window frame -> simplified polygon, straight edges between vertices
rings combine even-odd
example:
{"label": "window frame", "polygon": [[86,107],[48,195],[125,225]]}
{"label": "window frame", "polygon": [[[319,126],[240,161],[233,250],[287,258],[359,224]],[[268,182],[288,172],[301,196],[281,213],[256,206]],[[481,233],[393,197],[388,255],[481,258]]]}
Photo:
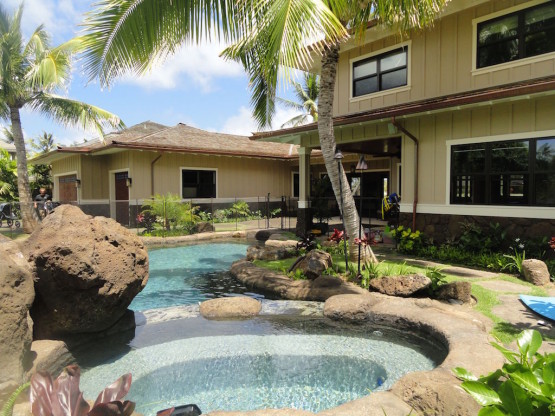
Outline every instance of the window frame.
{"label": "window frame", "polygon": [[[199,199],[209,199],[218,198],[218,168],[206,167],[179,167],[179,180],[180,182],[179,195],[182,200]],[[197,197],[187,198],[183,196],[183,170],[194,171],[210,171],[214,172],[214,188],[215,196],[211,197]]]}
{"label": "window frame", "polygon": [[[552,174],[550,170],[544,171],[536,167],[537,151],[537,142],[546,139],[555,139],[555,132],[546,132],[546,134],[523,134],[518,137],[510,137],[504,136],[491,140],[458,140],[448,143],[448,158],[447,203],[452,206],[465,206],[474,207],[481,206],[502,207],[507,206],[523,208],[550,208],[555,207],[555,201],[551,204],[539,204],[537,200],[536,177],[542,174]],[[507,169],[501,172],[494,171],[492,163],[494,144],[505,142],[524,142],[528,144],[527,171],[519,171]],[[457,147],[474,144],[484,144],[484,171],[476,172],[455,172],[453,156]],[[519,203],[518,198],[511,199],[511,195],[502,197],[505,201],[495,202],[492,193],[494,182],[498,176],[504,179],[520,175],[524,177],[523,187],[527,192],[525,203]],[[484,201],[475,203],[457,200],[456,191],[458,178],[464,181],[464,177],[484,177]]]}
{"label": "window frame", "polygon": [[[377,51],[359,56],[349,60],[349,98],[351,102],[354,102],[370,98],[378,97],[384,95],[394,92],[398,92],[411,89],[411,41],[407,41],[388,48],[381,49]],[[378,89],[377,91],[357,96],[354,95],[354,89],[355,81],[362,79],[367,77],[362,77],[355,79],[354,74],[355,65],[365,61],[377,60],[402,50],[406,53],[406,64],[403,66],[388,70],[381,73],[379,71],[379,65],[377,61],[377,68],[376,75],[378,78],[378,84],[380,84],[380,75],[393,72],[401,68],[406,68],[406,84],[384,90]]]}
{"label": "window frame", "polygon": [[[527,57],[520,57],[514,60],[482,67],[478,67],[478,56],[479,52],[478,41],[478,29],[480,25],[505,18],[511,15],[523,15],[518,19],[522,20],[525,13],[531,9],[542,6],[553,0],[535,0],[512,7],[493,13],[477,18],[472,20],[473,29],[472,52],[472,74],[477,75],[481,73],[528,64],[535,62],[539,62],[555,58],[555,51],[547,52],[540,54]],[[519,45],[519,53],[524,47],[521,41]],[[523,36],[526,34],[518,34],[517,37]]]}

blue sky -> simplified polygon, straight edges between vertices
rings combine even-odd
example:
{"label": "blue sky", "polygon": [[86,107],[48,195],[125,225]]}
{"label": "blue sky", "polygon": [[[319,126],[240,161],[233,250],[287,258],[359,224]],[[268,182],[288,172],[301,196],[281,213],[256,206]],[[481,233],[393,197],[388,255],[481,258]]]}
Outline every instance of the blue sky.
{"label": "blue sky", "polygon": [[[81,76],[80,61],[74,63],[72,82],[63,95],[98,106],[116,114],[129,126],[148,120],[168,125],[174,125],[180,122],[206,130],[247,135],[256,130],[256,124],[252,118],[249,102],[248,79],[239,64],[225,61],[217,56],[226,45],[212,43],[191,47],[185,47],[177,54],[169,58],[145,77],[126,76],[115,81],[109,90],[102,90],[96,81],[90,82]],[[70,39],[78,33],[83,14],[92,7],[93,1],[85,0],[26,0],[24,5],[23,26],[24,35],[28,37],[39,24],[43,24],[52,37],[52,44],[56,45]],[[24,108],[22,112],[22,122],[26,139],[36,137],[44,131],[52,133],[57,144],[66,145],[95,137],[95,133],[77,128],[65,128],[43,117]],[[289,109],[278,108],[273,127],[277,128],[297,113]],[[11,13],[20,4],[20,0],[2,0],[3,6]],[[292,91],[281,88],[279,95],[289,97]]]}

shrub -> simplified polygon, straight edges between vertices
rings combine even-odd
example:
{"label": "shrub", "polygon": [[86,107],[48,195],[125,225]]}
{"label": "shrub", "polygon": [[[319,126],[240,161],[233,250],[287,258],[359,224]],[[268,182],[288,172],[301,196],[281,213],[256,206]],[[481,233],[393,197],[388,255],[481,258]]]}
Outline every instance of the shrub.
{"label": "shrub", "polygon": [[170,230],[173,223],[174,229],[180,225],[193,224],[199,221],[200,217],[196,213],[200,207],[192,207],[191,203],[183,203],[178,195],[169,193],[165,195],[156,194],[151,201],[145,201],[143,205],[147,208],[143,208],[143,213],[147,213],[156,217],[156,221],[166,230]]}
{"label": "shrub", "polygon": [[555,353],[542,355],[537,352],[543,342],[540,333],[535,330],[525,330],[518,335],[517,340],[518,351],[512,351],[496,343],[492,343],[504,356],[508,362],[501,368],[487,375],[478,378],[463,368],[457,367],[453,373],[464,382],[460,386],[467,392],[483,407],[477,416],[494,415],[555,415]]}
{"label": "shrub", "polygon": [[412,232],[410,228],[405,228],[402,226],[400,226],[392,231],[392,235],[397,242],[398,249],[403,253],[412,254],[418,253],[422,249],[424,245],[424,235],[419,231]]}

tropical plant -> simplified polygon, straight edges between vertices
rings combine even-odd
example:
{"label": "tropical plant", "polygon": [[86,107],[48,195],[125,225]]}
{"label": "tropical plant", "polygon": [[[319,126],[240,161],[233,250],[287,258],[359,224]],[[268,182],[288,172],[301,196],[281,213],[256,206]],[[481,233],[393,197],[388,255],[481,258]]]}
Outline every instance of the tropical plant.
{"label": "tropical plant", "polygon": [[438,290],[440,286],[446,283],[446,275],[442,272],[443,268],[438,266],[431,267],[430,266],[426,268],[425,275],[431,280],[431,284],[428,289],[430,295],[433,296]]}
{"label": "tropical plant", "polygon": [[407,228],[400,226],[392,231],[392,235],[395,239],[399,250],[404,253],[413,254],[419,251],[423,247],[424,243],[424,238],[423,234],[419,231],[412,232],[411,228]]}
{"label": "tropical plant", "polygon": [[0,416],[12,416],[15,403],[20,394],[24,391],[30,386],[30,382],[26,382],[17,388],[10,396],[6,402],[5,402],[0,411]]}
{"label": "tropical plant", "polygon": [[2,134],[4,141],[5,141],[10,144],[14,142],[14,139],[13,134],[11,130],[11,128],[5,127],[3,127],[0,131],[1,135]]}
{"label": "tropical plant", "polygon": [[334,229],[332,235],[327,239],[330,241],[332,241],[338,243],[342,241],[344,237],[344,231],[339,230],[335,228]]}
{"label": "tropical plant", "polygon": [[[36,190],[42,188],[51,189],[53,184],[51,169],[51,165],[39,164],[34,164],[29,167],[30,179],[31,179],[30,186],[31,190]],[[32,157],[44,154],[55,149],[56,147],[52,134],[43,131],[43,133],[35,138],[29,141],[30,146],[32,150]]]}
{"label": "tropical plant", "polygon": [[200,217],[196,214],[199,208],[200,207],[194,207],[189,203],[183,203],[177,194],[168,193],[164,195],[157,194],[150,200],[143,202],[143,213],[156,217],[157,222],[161,224],[164,230],[170,230],[173,224],[174,228],[180,225],[184,225],[186,226],[194,224],[200,220]]}
{"label": "tropical plant", "polygon": [[237,200],[229,209],[234,218],[246,218],[250,216],[251,212],[249,206],[246,201],[241,200]]}
{"label": "tropical plant", "polygon": [[292,81],[297,102],[279,97],[277,97],[277,101],[287,107],[299,111],[303,112],[303,113],[292,118],[280,126],[283,128],[290,126],[294,127],[308,123],[310,117],[312,122],[316,122],[318,119],[318,110],[317,105],[319,90],[319,75],[305,72],[303,74],[303,84],[296,81]]}
{"label": "tropical plant", "polygon": [[49,38],[42,25],[36,28],[28,41],[24,42],[21,27],[22,5],[17,9],[13,16],[9,16],[4,6],[0,5],[0,119],[10,120],[10,127],[16,149],[18,189],[24,228],[25,232],[31,232],[36,225],[38,219],[33,209],[27,169],[27,156],[20,115],[21,109],[26,108],[40,112],[65,125],[80,125],[84,127],[95,127],[101,135],[104,127],[123,127],[121,120],[116,116],[97,107],[77,101],[68,99],[55,94],[67,84],[71,71],[71,56],[80,49],[82,44],[79,37],[51,49],[49,43]]}
{"label": "tropical plant", "polygon": [[463,368],[459,367],[455,368],[454,374],[463,381],[462,388],[466,391],[483,407],[477,416],[496,415],[555,415],[555,353],[541,355],[537,352],[542,345],[542,338],[539,332],[535,330],[525,330],[519,334],[516,340],[518,351],[512,351],[497,343],[491,344],[500,351],[508,362],[499,369],[485,376],[477,377]]}
{"label": "tropical plant", "polygon": [[[344,170],[339,173],[334,158],[336,146],[333,124],[333,97],[341,42],[351,38],[362,39],[370,21],[397,27],[401,31],[430,25],[448,0],[371,0],[357,1],[335,0],[249,0],[238,2],[231,0],[208,0],[200,2],[177,0],[162,2],[155,0],[103,0],[96,4],[96,9],[88,14],[85,23],[85,70],[92,79],[98,77],[102,85],[107,84],[114,78],[126,72],[145,73],[158,58],[175,51],[180,44],[211,37],[213,31],[234,43],[223,52],[224,57],[242,62],[249,76],[254,117],[261,126],[270,126],[275,109],[275,99],[280,69],[286,79],[290,78],[291,68],[309,67],[314,55],[318,56],[320,69],[320,90],[318,104],[318,130],[321,150],[337,201],[343,198],[342,210],[347,232],[353,244],[360,225],[355,203]],[[377,261],[371,250],[367,250],[371,260]]]}
{"label": "tropical plant", "polygon": [[526,257],[525,244],[519,238],[514,239],[515,247],[510,247],[514,254],[508,254],[502,255],[505,257],[510,260],[510,261],[503,266],[502,270],[508,269],[510,271],[516,272],[520,275],[522,275],[522,264]]}
{"label": "tropical plant", "polygon": [[54,382],[49,373],[37,372],[31,378],[31,386],[30,399],[33,416],[40,416],[52,415],[59,416],[130,416],[134,411],[135,403],[121,400],[129,391],[132,379],[131,374],[126,374],[104,389],[98,396],[92,407],[87,402],[79,388],[80,370],[77,365],[70,365],[65,368]]}
{"label": "tropical plant", "polygon": [[11,159],[9,153],[4,149],[0,149],[0,197],[4,200],[11,201],[16,200],[18,195],[17,190],[17,166],[16,161]]}

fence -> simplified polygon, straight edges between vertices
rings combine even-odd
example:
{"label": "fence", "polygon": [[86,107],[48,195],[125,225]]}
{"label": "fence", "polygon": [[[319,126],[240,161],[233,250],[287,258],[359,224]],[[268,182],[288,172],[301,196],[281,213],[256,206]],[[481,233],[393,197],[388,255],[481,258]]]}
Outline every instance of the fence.
{"label": "fence", "polygon": [[[199,223],[208,224],[216,231],[227,231],[272,228],[295,231],[299,199],[286,196],[274,197],[267,195],[255,197],[209,198],[165,201],[168,205],[166,213],[148,214],[154,210],[152,206],[153,200],[139,200],[74,201],[64,202],[79,206],[86,214],[113,218],[124,226],[138,233],[142,233],[151,229],[167,229],[186,228],[190,232],[194,232],[193,225],[198,227]],[[325,224],[325,231],[334,228],[342,228],[339,207],[334,197],[312,198],[311,205],[315,224]],[[377,225],[380,217],[381,199],[365,197],[355,197],[358,212],[362,206],[363,224],[368,226]],[[8,205],[4,209],[11,212],[11,216],[20,221],[18,203],[0,203],[0,207]],[[2,212],[0,208],[0,226],[7,226],[6,218],[2,221]],[[48,213],[48,210],[37,210],[41,217]],[[147,218],[152,224],[144,219],[148,216],[158,218]],[[56,200],[52,206],[59,205]],[[16,225],[12,221],[11,228]],[[178,220],[177,215],[182,215]]]}

